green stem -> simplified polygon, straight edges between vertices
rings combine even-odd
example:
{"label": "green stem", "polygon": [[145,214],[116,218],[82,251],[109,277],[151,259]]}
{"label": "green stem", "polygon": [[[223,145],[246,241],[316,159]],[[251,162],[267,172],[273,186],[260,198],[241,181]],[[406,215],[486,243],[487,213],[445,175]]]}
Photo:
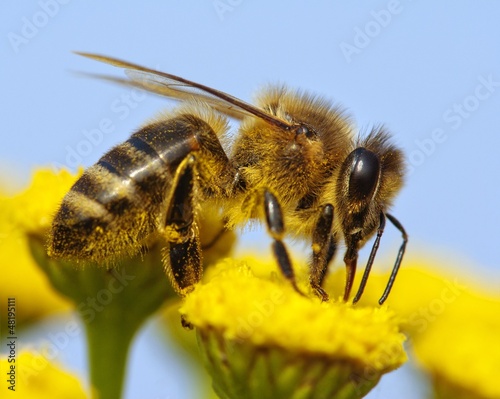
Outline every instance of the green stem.
{"label": "green stem", "polygon": [[153,248],[147,254],[124,260],[114,269],[107,269],[96,264],[87,264],[85,268],[70,261],[52,259],[47,256],[43,237],[34,234],[29,236],[29,243],[33,256],[56,290],[70,299],[79,311],[85,325],[87,334],[90,376],[93,391],[98,399],[120,399],[126,368],[128,350],[135,334],[145,320],[157,310],[166,299],[175,295],[164,274],[159,247]]}
{"label": "green stem", "polygon": [[[99,399],[120,399],[122,391],[127,361],[128,351],[133,338],[140,324],[127,319],[126,315],[121,315],[117,314],[116,309],[112,310],[104,309],[102,312],[96,313],[93,320],[86,323],[89,363],[91,384]],[[122,320],[117,320],[118,316],[122,316]]]}

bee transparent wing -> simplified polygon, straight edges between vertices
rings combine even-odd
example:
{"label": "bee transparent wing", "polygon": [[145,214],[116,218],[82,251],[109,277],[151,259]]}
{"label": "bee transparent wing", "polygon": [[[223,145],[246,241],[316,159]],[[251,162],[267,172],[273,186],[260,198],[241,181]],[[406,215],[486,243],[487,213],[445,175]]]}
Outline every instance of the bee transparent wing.
{"label": "bee transparent wing", "polygon": [[[182,90],[173,90],[164,85],[154,83],[149,80],[141,79],[124,78],[108,75],[82,72],[78,72],[79,75],[102,80],[128,87],[133,87],[176,100],[181,101],[189,100],[195,98],[202,101],[218,111],[234,119],[240,120],[251,114],[233,105],[230,105],[214,97],[212,97],[199,93],[190,92]],[[130,70],[124,70],[127,75]]]}
{"label": "bee transparent wing", "polygon": [[[132,82],[135,86],[160,95],[171,98],[181,100],[197,99],[208,104],[215,109],[233,118],[240,120],[247,116],[253,115],[251,113],[226,101],[224,101],[214,95],[209,95],[205,92],[201,90],[176,80],[158,76],[156,74],[139,71],[131,69],[126,69],[125,73],[129,78],[128,82]],[[125,83],[128,81],[124,79]]]}
{"label": "bee transparent wing", "polygon": [[142,88],[151,92],[172,98],[182,100],[192,98],[196,98],[208,103],[216,109],[230,116],[241,120],[244,116],[251,115],[259,118],[282,129],[288,129],[292,126],[287,122],[282,120],[268,113],[261,109],[223,92],[178,76],[163,72],[157,71],[135,64],[110,57],[88,53],[77,52],[77,54],[124,69],[127,76],[130,80],[115,78],[105,78],[108,80],[123,83]]}

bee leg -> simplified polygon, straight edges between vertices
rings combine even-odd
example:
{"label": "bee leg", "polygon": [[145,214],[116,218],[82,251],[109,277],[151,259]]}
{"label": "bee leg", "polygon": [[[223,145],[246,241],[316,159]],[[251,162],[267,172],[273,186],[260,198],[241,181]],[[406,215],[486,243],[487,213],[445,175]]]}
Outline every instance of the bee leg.
{"label": "bee leg", "polygon": [[[327,251],[326,258],[326,268],[330,264],[335,255],[337,248],[337,240],[335,236],[331,235]],[[324,277],[326,276],[326,272],[321,281],[320,282],[321,287],[323,284]]]}
{"label": "bee leg", "polygon": [[313,239],[312,248],[313,252],[311,268],[310,281],[311,286],[316,293],[321,297],[323,301],[328,301],[328,295],[321,286],[327,271],[328,265],[334,254],[336,245],[333,237],[331,233],[333,222],[334,211],[332,204],[326,204],[323,208],[313,233]]}
{"label": "bee leg", "polygon": [[273,240],[272,248],[274,255],[283,274],[291,283],[296,291],[302,295],[303,295],[297,286],[295,277],[291,262],[284,244],[282,241],[284,234],[284,223],[282,211],[277,199],[273,194],[266,190],[264,194],[264,200],[266,220],[268,232],[272,236]]}
{"label": "bee leg", "polygon": [[403,242],[400,247],[398,253],[393,269],[390,276],[389,281],[382,296],[379,300],[379,304],[382,305],[387,298],[391,290],[397,274],[402,261],[405,250],[408,240],[408,236],[405,230],[401,224],[396,218],[389,214],[386,214],[386,216],[389,220],[401,233],[403,238]]}
{"label": "bee leg", "polygon": [[165,230],[168,243],[163,260],[170,280],[175,291],[184,296],[192,290],[195,283],[200,281],[202,273],[201,252],[198,228],[194,219],[194,166],[195,160],[194,156],[189,156],[179,166],[176,172],[175,184],[166,215]]}
{"label": "bee leg", "polygon": [[384,231],[386,221],[385,216],[382,211],[380,214],[380,221],[375,240],[370,253],[359,288],[353,300],[353,303],[357,303],[360,299],[363,293],[374,261],[378,248],[379,248],[380,240]]}

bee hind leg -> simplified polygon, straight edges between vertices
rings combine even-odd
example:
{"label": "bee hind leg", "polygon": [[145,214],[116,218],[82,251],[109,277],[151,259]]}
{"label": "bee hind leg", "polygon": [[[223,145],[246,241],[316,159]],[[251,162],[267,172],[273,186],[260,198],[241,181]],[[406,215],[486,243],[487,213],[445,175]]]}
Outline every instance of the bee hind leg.
{"label": "bee hind leg", "polygon": [[273,253],[280,268],[282,273],[290,282],[294,288],[299,294],[303,295],[297,285],[291,261],[285,246],[282,240],[284,235],[284,223],[282,211],[277,198],[270,192],[267,189],[264,193],[264,203],[267,228],[269,233],[274,240],[272,246]]}
{"label": "bee hind leg", "polygon": [[311,266],[310,283],[314,291],[321,297],[323,301],[328,301],[328,295],[322,287],[322,284],[325,277],[328,266],[335,253],[336,247],[336,241],[331,233],[332,229],[334,212],[332,204],[326,204],[323,208],[313,233],[312,251],[313,250]]}
{"label": "bee hind leg", "polygon": [[184,296],[191,291],[196,283],[200,281],[202,275],[201,248],[198,227],[194,219],[195,202],[194,198],[195,170],[194,172],[195,157],[190,155],[177,168],[174,189],[170,199],[165,222],[165,232],[167,243],[163,256],[163,261],[169,278],[175,291]]}

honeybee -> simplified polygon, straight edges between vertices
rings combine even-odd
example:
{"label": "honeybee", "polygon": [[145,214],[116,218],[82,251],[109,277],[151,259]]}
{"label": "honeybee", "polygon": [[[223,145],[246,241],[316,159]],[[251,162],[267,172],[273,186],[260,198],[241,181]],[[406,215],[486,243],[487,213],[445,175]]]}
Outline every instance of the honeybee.
{"label": "honeybee", "polygon": [[[181,101],[179,108],[164,114],[139,129],[126,141],[110,150],[94,165],[87,169],[66,195],[54,219],[49,240],[50,256],[85,261],[102,262],[137,253],[152,235],[160,235],[165,241],[163,262],[172,285],[181,296],[186,295],[202,277],[202,257],[199,234],[199,210],[209,206],[220,210],[226,229],[233,229],[253,221],[263,221],[272,239],[272,251],[283,274],[298,291],[292,263],[283,241],[285,235],[311,240],[310,285],[324,301],[329,299],[321,285],[341,239],[345,244],[346,281],[343,299],[348,302],[355,275],[359,248],[376,235],[361,283],[352,302],[357,302],[363,293],[387,219],[401,232],[403,239],[388,283],[379,303],[387,299],[403,257],[408,238],[403,226],[387,210],[403,184],[404,162],[402,151],[390,143],[390,137],[384,128],[374,128],[365,138],[356,138],[348,118],[326,99],[282,86],[270,86],[259,94],[256,105],[252,105],[225,93],[180,77],[109,57],[93,54],[78,54],[125,69],[127,78],[107,78]],[[239,131],[226,152],[221,143],[228,141],[228,118],[240,121]]]}

